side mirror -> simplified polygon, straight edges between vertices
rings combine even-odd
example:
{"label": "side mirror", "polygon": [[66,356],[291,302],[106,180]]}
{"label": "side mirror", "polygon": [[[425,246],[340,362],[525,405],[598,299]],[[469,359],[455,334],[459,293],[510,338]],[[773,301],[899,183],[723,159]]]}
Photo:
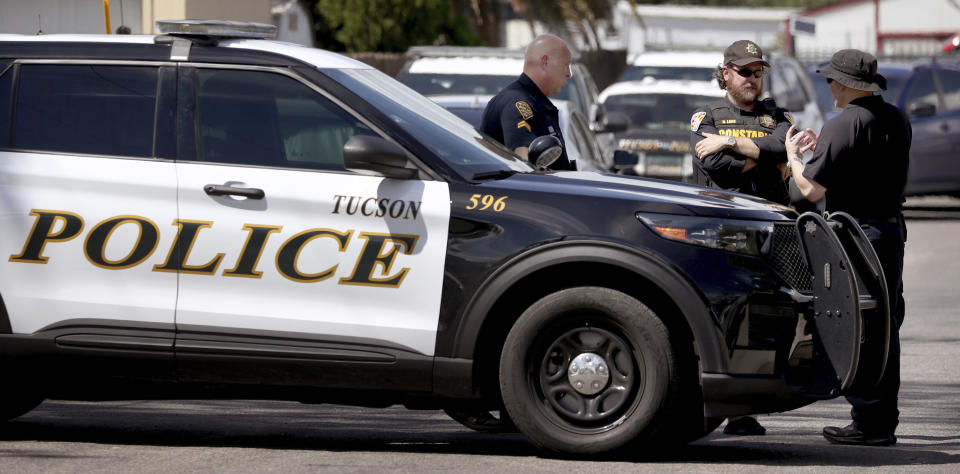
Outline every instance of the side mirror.
{"label": "side mirror", "polygon": [[910,117],[924,117],[931,116],[936,114],[936,107],[934,104],[923,102],[916,102],[910,104],[907,109],[907,115]]}
{"label": "side mirror", "polygon": [[535,164],[536,170],[544,170],[557,160],[563,152],[562,144],[557,137],[550,135],[545,135],[536,138],[532,141],[528,149],[528,160]]}
{"label": "side mirror", "polygon": [[621,112],[608,112],[605,116],[605,120],[602,127],[602,129],[597,132],[613,132],[613,133],[626,131],[629,127],[631,123],[630,117]]}
{"label": "side mirror", "polygon": [[345,144],[343,150],[344,165],[347,170],[372,171],[389,178],[406,179],[415,178],[418,174],[418,170],[404,167],[409,162],[405,151],[399,146],[380,137],[367,135],[354,135]]}

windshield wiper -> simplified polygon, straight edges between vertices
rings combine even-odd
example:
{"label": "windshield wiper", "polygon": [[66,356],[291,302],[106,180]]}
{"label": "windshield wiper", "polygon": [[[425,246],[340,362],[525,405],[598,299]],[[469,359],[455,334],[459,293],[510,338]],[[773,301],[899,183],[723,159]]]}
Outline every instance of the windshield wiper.
{"label": "windshield wiper", "polygon": [[499,170],[491,171],[475,173],[471,179],[475,181],[491,179],[502,179],[507,178],[519,172],[515,170],[509,170],[501,169]]}

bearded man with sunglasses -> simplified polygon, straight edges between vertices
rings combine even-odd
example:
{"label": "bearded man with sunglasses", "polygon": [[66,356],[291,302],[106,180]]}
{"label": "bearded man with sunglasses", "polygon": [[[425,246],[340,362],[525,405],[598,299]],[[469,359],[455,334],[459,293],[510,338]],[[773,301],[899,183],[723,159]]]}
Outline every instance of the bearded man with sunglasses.
{"label": "bearded man with sunglasses", "polygon": [[757,196],[783,204],[789,204],[790,198],[787,184],[785,139],[787,130],[792,125],[792,118],[786,110],[777,107],[772,99],[759,100],[763,90],[763,77],[771,66],[764,60],[761,48],[750,40],[741,40],[733,43],[724,51],[724,61],[714,74],[721,88],[728,92],[724,98],[695,111],[691,119],[691,144],[698,159],[694,161],[694,177],[697,184],[716,187]]}

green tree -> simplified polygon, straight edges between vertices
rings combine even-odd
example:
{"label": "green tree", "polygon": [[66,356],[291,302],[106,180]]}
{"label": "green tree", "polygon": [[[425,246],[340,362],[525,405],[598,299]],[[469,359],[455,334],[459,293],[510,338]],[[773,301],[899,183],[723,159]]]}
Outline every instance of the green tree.
{"label": "green tree", "polygon": [[478,45],[480,40],[466,17],[454,13],[449,0],[311,0],[306,3],[314,15],[317,46],[324,49],[349,52],[401,52],[413,45],[433,44]]}

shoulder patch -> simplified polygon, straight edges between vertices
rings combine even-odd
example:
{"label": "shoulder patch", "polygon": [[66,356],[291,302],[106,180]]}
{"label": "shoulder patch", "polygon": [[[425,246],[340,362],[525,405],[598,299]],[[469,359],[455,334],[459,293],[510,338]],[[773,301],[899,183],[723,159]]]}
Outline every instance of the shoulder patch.
{"label": "shoulder patch", "polygon": [[789,123],[794,124],[794,118],[793,118],[791,113],[787,111],[783,111],[784,118],[785,118]]}
{"label": "shoulder patch", "polygon": [[697,131],[701,123],[706,116],[706,112],[702,111],[698,111],[692,115],[690,123],[690,131]]}
{"label": "shoulder patch", "polygon": [[523,101],[515,101],[515,106],[521,115],[524,120],[529,119],[533,117],[533,113],[532,108],[527,102]]}

